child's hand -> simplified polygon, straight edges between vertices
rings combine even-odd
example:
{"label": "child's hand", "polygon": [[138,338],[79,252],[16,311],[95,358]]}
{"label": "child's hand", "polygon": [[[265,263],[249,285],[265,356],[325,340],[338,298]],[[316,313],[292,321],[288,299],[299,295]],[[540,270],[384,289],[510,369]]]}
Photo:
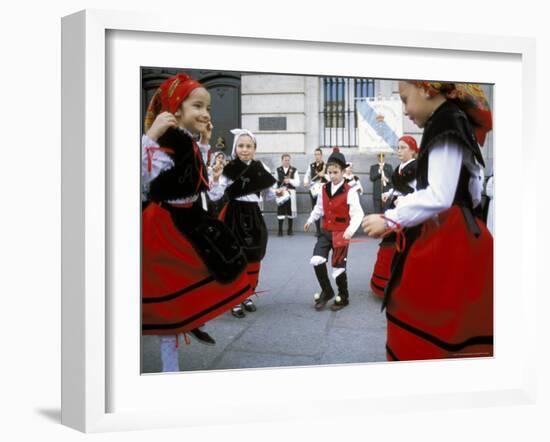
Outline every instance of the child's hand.
{"label": "child's hand", "polygon": [[206,125],[204,130],[200,132],[200,136],[199,143],[203,145],[209,145],[212,134],[213,126],[211,122],[208,122]]}
{"label": "child's hand", "polygon": [[346,231],[343,235],[343,239],[347,241],[351,240],[352,236],[352,234],[351,233]]}
{"label": "child's hand", "polygon": [[307,233],[310,229],[311,225],[310,223],[306,223],[304,226],[304,232],[306,232]]}
{"label": "child's hand", "polygon": [[212,169],[212,179],[216,182],[218,181],[223,172],[223,166],[221,165],[215,165]]}
{"label": "child's hand", "polygon": [[382,217],[382,215],[378,214],[372,214],[364,217],[362,223],[362,227],[365,233],[372,237],[379,237],[383,234],[387,227],[386,222]]}
{"label": "child's hand", "polygon": [[155,119],[153,123],[149,129],[146,134],[150,139],[156,142],[166,131],[169,127],[177,127],[178,125],[177,121],[174,115],[168,112],[161,112]]}

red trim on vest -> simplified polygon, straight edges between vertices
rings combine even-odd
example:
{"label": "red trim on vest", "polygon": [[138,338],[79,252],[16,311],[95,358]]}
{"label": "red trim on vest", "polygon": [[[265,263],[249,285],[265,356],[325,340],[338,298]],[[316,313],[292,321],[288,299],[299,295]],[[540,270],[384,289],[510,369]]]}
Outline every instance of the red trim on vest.
{"label": "red trim on vest", "polygon": [[331,198],[328,195],[326,185],[322,188],[323,206],[323,213],[324,213],[322,226],[324,230],[331,231],[343,231],[348,227],[350,223],[349,207],[347,200],[348,193],[351,188],[348,183],[344,182],[344,190]]}

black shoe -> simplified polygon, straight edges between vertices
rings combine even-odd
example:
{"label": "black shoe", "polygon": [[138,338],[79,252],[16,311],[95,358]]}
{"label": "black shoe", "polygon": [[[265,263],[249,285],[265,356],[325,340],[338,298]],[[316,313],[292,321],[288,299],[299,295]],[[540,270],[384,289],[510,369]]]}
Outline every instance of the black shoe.
{"label": "black shoe", "polygon": [[232,315],[238,318],[244,318],[246,315],[241,305],[240,305],[233,307],[231,311]]}
{"label": "black shoe", "polygon": [[349,305],[349,301],[347,298],[343,298],[339,296],[337,296],[333,304],[330,308],[332,311],[336,311],[340,310],[348,305]]}
{"label": "black shoe", "polygon": [[328,301],[329,300],[319,300],[318,302],[317,300],[314,306],[315,310],[319,311],[324,309]]}
{"label": "black shoe", "polygon": [[190,331],[189,330],[189,334],[195,338],[199,342],[203,344],[210,345],[215,345],[216,343],[214,339],[206,332],[199,329],[200,328],[196,328]]}
{"label": "black shoe", "polygon": [[251,312],[255,312],[257,309],[255,305],[251,299],[245,299],[247,300],[243,301],[242,305],[246,311]]}
{"label": "black shoe", "polygon": [[278,234],[277,236],[282,237],[283,236],[283,232],[280,230],[279,229]]}
{"label": "black shoe", "polygon": [[334,297],[334,292],[330,293],[321,292],[321,293],[318,299],[315,299],[315,304],[314,306],[317,311],[324,309],[324,308],[328,302],[328,301]]}

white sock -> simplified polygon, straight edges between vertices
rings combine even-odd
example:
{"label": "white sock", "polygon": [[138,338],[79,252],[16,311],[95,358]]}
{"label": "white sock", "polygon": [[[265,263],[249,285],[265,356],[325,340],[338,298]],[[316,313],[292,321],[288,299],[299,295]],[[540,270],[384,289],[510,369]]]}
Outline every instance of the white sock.
{"label": "white sock", "polygon": [[177,335],[170,335],[166,336],[162,335],[164,336],[160,336],[160,347],[162,367],[162,372],[175,372],[180,371],[179,364],[178,348],[176,347]]}

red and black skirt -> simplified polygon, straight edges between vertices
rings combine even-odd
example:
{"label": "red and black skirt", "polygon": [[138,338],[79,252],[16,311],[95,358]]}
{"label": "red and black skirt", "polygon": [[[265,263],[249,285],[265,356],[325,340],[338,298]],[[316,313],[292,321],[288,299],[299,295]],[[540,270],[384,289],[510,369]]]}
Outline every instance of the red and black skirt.
{"label": "red and black skirt", "polygon": [[483,223],[467,213],[457,205],[453,207],[439,215],[437,224],[434,220],[426,221],[421,227],[419,235],[408,251],[399,280],[387,293],[387,360],[413,360],[470,357],[485,357],[493,355],[493,238]]}
{"label": "red and black skirt", "polygon": [[[162,335],[175,334],[189,331],[220,315],[252,295],[252,288],[245,270],[247,264],[244,255],[230,254],[227,250],[241,249],[226,238],[234,238],[230,233],[221,231],[212,221],[205,218],[205,214],[195,208],[183,209],[177,209],[151,202],[142,214],[142,333]],[[222,258],[208,259],[206,253],[220,244]],[[197,234],[203,236],[203,243],[198,242],[194,239]],[[226,262],[225,268],[230,269],[229,273],[222,268],[212,269]],[[179,227],[182,219],[186,224],[185,228]]]}
{"label": "red and black skirt", "polygon": [[385,239],[380,243],[375,264],[373,270],[370,282],[372,292],[378,297],[383,298],[385,289],[390,277],[392,260],[395,254],[395,235],[390,235],[392,238]]}

